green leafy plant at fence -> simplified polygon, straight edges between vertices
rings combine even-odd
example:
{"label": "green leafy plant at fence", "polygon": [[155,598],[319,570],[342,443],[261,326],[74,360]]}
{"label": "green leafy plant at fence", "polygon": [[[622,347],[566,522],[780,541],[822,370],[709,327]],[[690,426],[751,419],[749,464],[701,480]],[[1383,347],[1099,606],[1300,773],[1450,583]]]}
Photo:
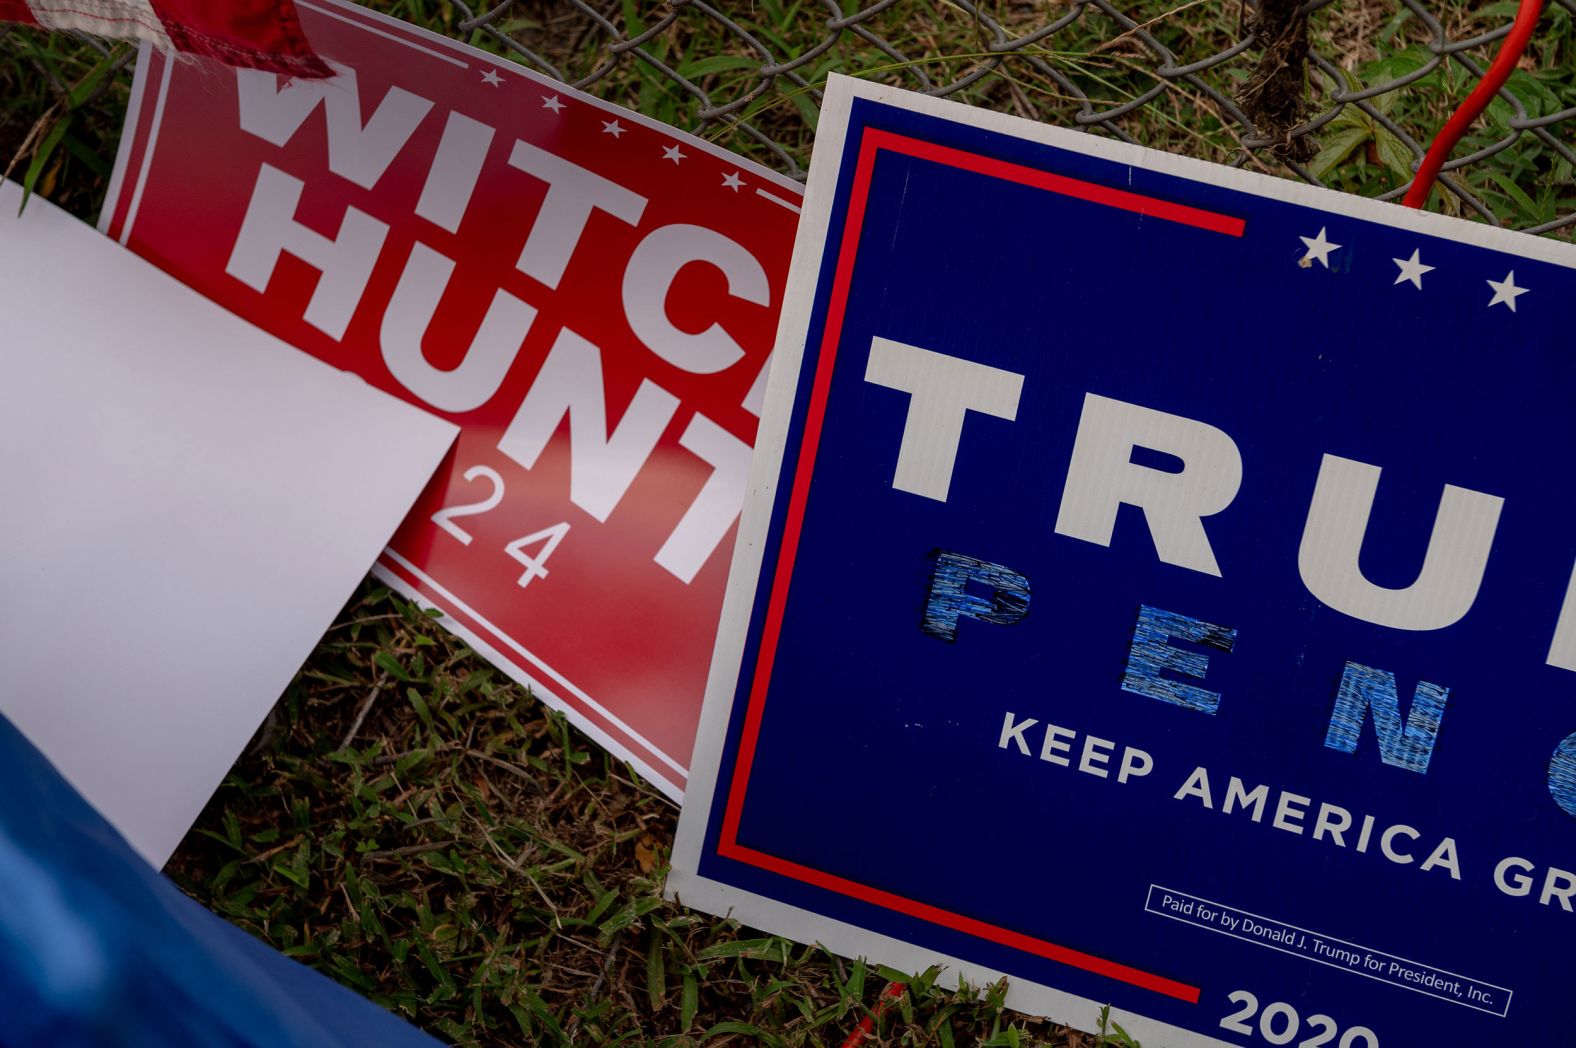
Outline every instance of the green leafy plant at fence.
{"label": "green leafy plant at fence", "polygon": [[[1502,97],[1494,99],[1484,116],[1455,149],[1454,158],[1466,157],[1514,135],[1514,144],[1489,158],[1449,174],[1511,226],[1530,227],[1550,222],[1576,208],[1576,186],[1571,163],[1538,137],[1511,127],[1515,108]],[[1308,168],[1333,188],[1372,197],[1397,188],[1411,179],[1415,158],[1410,149],[1378,120],[1354,104],[1317,132],[1322,147]],[[1507,81],[1506,88],[1520,103],[1528,118],[1537,119],[1576,106],[1576,60],[1570,11],[1559,5],[1550,5],[1527,56]],[[1416,81],[1368,100],[1372,108],[1403,128],[1413,129],[1421,145],[1426,146],[1434,129],[1442,126],[1456,106],[1468,96],[1478,81],[1456,61],[1445,61]],[[1370,89],[1405,78],[1427,67],[1434,57],[1426,45],[1408,39],[1407,30],[1414,20],[1404,9],[1387,23],[1373,43],[1386,54],[1341,74],[1340,84],[1321,74],[1326,95]],[[1499,24],[1515,14],[1516,3],[1497,3],[1474,14],[1485,27]],[[1454,195],[1436,190],[1432,205],[1449,213],[1461,213],[1461,204]],[[1492,44],[1480,53],[1479,64],[1486,67]],[[1559,125],[1553,133],[1569,138]]]}

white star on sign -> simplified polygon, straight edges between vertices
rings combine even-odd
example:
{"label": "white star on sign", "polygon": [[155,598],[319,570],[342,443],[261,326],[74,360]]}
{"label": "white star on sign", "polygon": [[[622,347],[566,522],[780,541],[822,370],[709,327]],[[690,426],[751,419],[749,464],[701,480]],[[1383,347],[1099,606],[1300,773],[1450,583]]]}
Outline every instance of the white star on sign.
{"label": "white star on sign", "polygon": [[496,88],[501,85],[502,79],[494,69],[488,69],[482,75],[483,82]]}
{"label": "white star on sign", "polygon": [[736,193],[743,184],[743,182],[738,172],[734,172],[725,176],[722,183],[724,187],[729,188]]}
{"label": "white star on sign", "polygon": [[663,158],[670,160],[677,165],[687,156],[682,152],[677,144],[669,147],[665,147],[663,151]]}
{"label": "white star on sign", "polygon": [[543,96],[543,108],[558,113],[564,108],[563,104],[555,94],[551,96]]}
{"label": "white star on sign", "polygon": [[1329,255],[1335,250],[1339,249],[1342,245],[1330,242],[1326,238],[1326,228],[1322,227],[1315,238],[1298,237],[1307,247],[1307,252],[1298,263],[1305,268],[1311,266],[1312,261],[1317,260],[1327,269],[1329,268]]}
{"label": "white star on sign", "polygon": [[603,133],[612,135],[613,137],[618,138],[627,130],[620,125],[619,120],[603,121]]}
{"label": "white star on sign", "polygon": [[1516,312],[1516,298],[1525,293],[1529,289],[1517,287],[1514,282],[1514,273],[1512,269],[1503,281],[1487,280],[1488,285],[1495,290],[1489,305],[1491,307],[1496,304],[1505,304],[1512,312]]}
{"label": "white star on sign", "polygon": [[1420,263],[1420,249],[1415,249],[1409,259],[1395,258],[1391,260],[1399,267],[1400,272],[1393,284],[1409,282],[1420,290],[1422,286],[1422,275],[1437,268]]}

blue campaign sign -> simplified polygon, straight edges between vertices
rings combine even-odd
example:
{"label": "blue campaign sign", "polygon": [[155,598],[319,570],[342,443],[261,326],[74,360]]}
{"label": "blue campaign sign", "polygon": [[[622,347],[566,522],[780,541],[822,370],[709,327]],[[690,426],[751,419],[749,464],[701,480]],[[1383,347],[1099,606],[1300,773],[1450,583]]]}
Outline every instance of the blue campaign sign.
{"label": "blue campaign sign", "polygon": [[1569,335],[1576,249],[1553,242],[1174,157],[840,78],[827,96],[760,440],[669,889],[685,903],[911,971],[936,963],[972,983],[1010,976],[1013,1004],[1089,1030],[1106,1002],[1146,1047],[1222,1044],[1348,1048],[1566,1042],[1568,944],[1576,929],[1576,485],[1576,348]]}

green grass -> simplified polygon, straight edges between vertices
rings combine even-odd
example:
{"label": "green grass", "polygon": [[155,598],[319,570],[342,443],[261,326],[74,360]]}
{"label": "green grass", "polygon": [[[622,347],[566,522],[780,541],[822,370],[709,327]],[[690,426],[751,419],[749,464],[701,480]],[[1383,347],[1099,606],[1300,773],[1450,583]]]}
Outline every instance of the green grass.
{"label": "green grass", "polygon": [[135,52],[129,45],[99,45],[81,38],[0,24],[0,172],[83,216],[95,213],[106,191],[129,92],[128,62]]}
{"label": "green grass", "polygon": [[[370,582],[343,613],[209,805],[168,869],[180,887],[227,918],[445,1038],[461,1044],[701,1045],[716,1044],[838,1045],[895,974],[664,903],[659,895],[677,815],[671,803],[445,633],[435,620]],[[1001,1010],[1001,986],[971,996],[939,991],[934,971],[914,983],[881,1023],[887,1044],[1093,1046],[1097,1040]],[[875,808],[886,800],[851,779],[848,803]]]}
{"label": "green grass", "polygon": [[[664,798],[446,634],[439,624],[369,581],[341,614],[169,866],[187,893],[269,942],[457,1044],[837,1045],[899,976],[663,903],[659,893],[677,814]],[[129,87],[128,47],[99,48],[67,36],[0,27],[0,167],[84,218],[95,215],[105,190]],[[1151,56],[1092,10],[1076,24],[1003,61],[996,73],[953,97],[1039,119],[1070,124],[1079,109],[1048,67],[1106,107],[1139,97],[1156,83]],[[905,0],[863,24],[889,42],[896,57],[847,34],[800,71],[813,84],[835,70],[912,86],[951,80],[992,57],[988,37],[961,9],[937,0]],[[593,91],[783,168],[806,165],[816,112],[812,94],[780,80],[739,112],[782,151],[778,153],[727,120],[698,124],[699,103],[644,63],[626,58]],[[934,971],[914,980],[878,1024],[883,1045],[1131,1045],[1119,1029],[1088,1036],[1003,1011],[1001,986],[960,994],[938,990]],[[1342,88],[1380,84],[1418,67],[1421,28],[1391,3],[1341,0],[1314,17],[1314,44],[1342,66]],[[1566,162],[1526,135],[1514,147],[1457,175],[1512,226],[1535,226],[1576,210],[1576,183]],[[722,103],[756,91],[758,58],[692,8],[645,46]],[[1144,144],[1224,162],[1241,158],[1235,133],[1206,94],[1181,85],[1114,124]],[[1314,168],[1333,186],[1374,196],[1404,180],[1405,158],[1384,126],[1352,108],[1322,130]],[[606,60],[605,41],[570,9],[540,1],[511,7],[503,26],[575,80]],[[1185,63],[1216,53],[1237,39],[1236,5],[1144,2],[1129,10]],[[1556,5],[1512,88],[1534,114],[1576,105],[1576,69],[1569,13]],[[725,8],[780,58],[806,53],[823,38],[826,12],[818,3],[758,0]],[[1449,66],[1373,104],[1425,142],[1466,86]],[[457,32],[460,10],[441,0],[386,0],[381,8],[444,32]],[[1509,4],[1473,9],[1453,0],[1441,14],[1456,39],[1503,22]],[[995,15],[1016,35],[1040,22],[1042,4],[999,4]],[[1251,54],[1202,75],[1229,97],[1253,65]],[[607,9],[637,32],[668,9],[630,0]],[[1509,108],[1499,102],[1457,156],[1502,136]],[[851,775],[846,802],[874,813],[892,798]],[[1318,74],[1308,84],[1314,107],[1336,86]],[[1245,161],[1269,173],[1285,173],[1267,152]],[[1082,841],[1067,844],[1073,861],[1095,861]],[[474,32],[470,42],[499,51],[496,40]],[[1009,861],[983,847],[980,861]]]}

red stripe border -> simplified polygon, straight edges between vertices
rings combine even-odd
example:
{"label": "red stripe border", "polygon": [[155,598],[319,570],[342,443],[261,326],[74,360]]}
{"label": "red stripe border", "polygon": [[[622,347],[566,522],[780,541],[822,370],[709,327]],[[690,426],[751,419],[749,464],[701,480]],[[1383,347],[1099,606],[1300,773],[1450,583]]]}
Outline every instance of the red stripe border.
{"label": "red stripe border", "polygon": [[1200,988],[794,863],[739,844],[738,833],[782,624],[830,390],[831,377],[841,335],[875,161],[880,151],[900,154],[1143,215],[1233,237],[1243,236],[1245,220],[1053,173],[884,130],[866,128],[862,135],[804,430],[803,442],[791,489],[779,558],[774,572],[757,661],[717,848],[717,855],[1004,946],[1195,1004],[1200,999]]}
{"label": "red stripe border", "polygon": [[631,735],[594,708],[589,707],[566,688],[554,685],[549,666],[520,656],[509,647],[509,640],[497,628],[463,611],[429,585],[386,555],[380,554],[376,564],[398,578],[451,619],[478,636],[502,659],[523,673],[541,678],[546,683],[531,687],[532,692],[548,691],[564,705],[597,724],[599,728],[645,762],[652,770],[682,791],[687,788],[687,777],[665,764],[650,744]]}

